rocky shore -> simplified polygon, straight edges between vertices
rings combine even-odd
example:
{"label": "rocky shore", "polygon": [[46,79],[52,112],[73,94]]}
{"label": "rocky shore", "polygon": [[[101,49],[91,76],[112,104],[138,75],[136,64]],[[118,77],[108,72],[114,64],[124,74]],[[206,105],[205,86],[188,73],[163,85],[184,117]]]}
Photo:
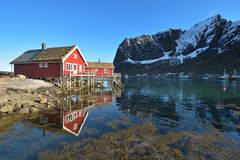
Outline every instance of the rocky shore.
{"label": "rocky shore", "polygon": [[11,78],[7,78],[9,77],[5,78],[0,78],[0,117],[7,115],[16,113],[26,115],[31,113],[35,113],[40,111],[55,108],[53,107],[60,103],[59,99],[61,92],[59,88],[47,82],[39,80],[27,79],[25,77]]}

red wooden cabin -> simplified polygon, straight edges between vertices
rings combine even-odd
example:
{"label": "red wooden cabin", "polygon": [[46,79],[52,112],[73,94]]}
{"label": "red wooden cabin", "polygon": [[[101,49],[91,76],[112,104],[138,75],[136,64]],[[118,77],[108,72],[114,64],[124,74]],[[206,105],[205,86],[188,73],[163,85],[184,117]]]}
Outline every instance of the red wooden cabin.
{"label": "red wooden cabin", "polygon": [[88,62],[88,66],[86,66],[86,73],[92,73],[99,77],[112,77],[114,73],[114,67],[112,63],[100,62]]}
{"label": "red wooden cabin", "polygon": [[60,77],[71,74],[80,74],[85,73],[85,66],[87,66],[87,62],[83,56],[82,53],[78,47],[76,46],[57,47],[53,48],[46,48],[46,46],[43,42],[42,47],[42,49],[40,49],[30,50],[25,52],[17,58],[10,63],[14,65],[14,74],[16,75],[20,74],[33,78],[56,77]]}

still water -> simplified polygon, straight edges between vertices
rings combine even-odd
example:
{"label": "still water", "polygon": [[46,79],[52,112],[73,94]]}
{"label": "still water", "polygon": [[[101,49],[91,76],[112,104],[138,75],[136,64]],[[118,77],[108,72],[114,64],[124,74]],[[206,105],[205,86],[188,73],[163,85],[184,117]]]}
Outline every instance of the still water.
{"label": "still water", "polygon": [[[112,96],[108,91],[100,95],[96,95],[93,99],[87,100],[79,99],[77,95],[72,96],[70,102],[67,101],[67,107],[59,109],[59,112],[49,112],[34,118],[24,120],[15,124],[1,134],[0,139],[0,159],[37,159],[38,153],[50,148],[58,148],[63,142],[72,142],[86,138],[95,138],[109,132],[114,132],[122,129],[127,128],[133,124],[140,124],[147,121],[153,122],[161,134],[165,134],[169,131],[187,131],[206,132],[213,128],[218,130],[228,137],[240,143],[240,81],[200,80],[202,79],[132,79],[124,80],[125,89],[120,96]],[[77,108],[83,104],[88,107],[84,109]],[[69,98],[64,97],[64,102]],[[124,123],[126,119],[130,119]]]}

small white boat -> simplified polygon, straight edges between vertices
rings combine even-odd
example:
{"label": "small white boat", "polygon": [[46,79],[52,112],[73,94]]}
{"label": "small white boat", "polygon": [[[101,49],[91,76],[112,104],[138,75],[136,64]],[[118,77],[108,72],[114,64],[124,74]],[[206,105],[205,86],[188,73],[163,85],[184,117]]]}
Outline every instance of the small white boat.
{"label": "small white boat", "polygon": [[225,69],[224,68],[224,72],[223,76],[218,77],[218,79],[225,80],[229,80],[230,78],[229,74],[227,74]]}
{"label": "small white boat", "polygon": [[202,79],[206,80],[209,79],[209,75],[207,74],[206,73]]}
{"label": "small white boat", "polygon": [[179,74],[179,78],[189,78],[189,75],[185,74],[182,72]]}
{"label": "small white boat", "polygon": [[179,78],[189,78],[189,76],[187,75],[179,75]]}
{"label": "small white boat", "polygon": [[234,75],[230,77],[230,80],[240,80],[240,75],[237,74],[237,70],[235,68],[234,73]]}

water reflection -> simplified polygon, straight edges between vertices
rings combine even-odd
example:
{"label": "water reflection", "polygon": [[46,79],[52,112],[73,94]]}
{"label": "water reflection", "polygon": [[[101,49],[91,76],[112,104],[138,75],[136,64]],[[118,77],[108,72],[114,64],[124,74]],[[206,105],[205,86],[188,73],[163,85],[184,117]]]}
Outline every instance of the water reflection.
{"label": "water reflection", "polygon": [[166,79],[157,79],[133,80],[129,79],[125,82],[126,88],[122,94],[121,98],[116,98],[116,101],[121,111],[135,115],[147,118],[151,117],[151,120],[162,130],[183,130],[204,131],[208,130],[208,127],[212,127],[218,129],[223,132],[230,132],[238,135],[239,139],[240,131],[240,82],[222,81],[211,80],[205,81],[194,79],[196,80]]}
{"label": "water reflection", "polygon": [[40,116],[34,119],[31,119],[31,122],[41,125],[43,130],[43,136],[46,136],[46,128],[49,128],[62,129],[78,137],[83,127],[92,108],[96,107],[109,105],[112,104],[113,98],[112,94],[109,92],[96,92],[95,95],[90,96],[86,96],[74,95],[63,96],[58,110],[49,111],[40,113]]}
{"label": "water reflection", "polygon": [[78,110],[70,111],[72,110],[67,111],[64,111],[63,114],[63,129],[72,134],[76,136],[78,136],[79,135],[84,124],[87,118],[88,114],[89,113],[84,110],[86,109],[80,109]]}

